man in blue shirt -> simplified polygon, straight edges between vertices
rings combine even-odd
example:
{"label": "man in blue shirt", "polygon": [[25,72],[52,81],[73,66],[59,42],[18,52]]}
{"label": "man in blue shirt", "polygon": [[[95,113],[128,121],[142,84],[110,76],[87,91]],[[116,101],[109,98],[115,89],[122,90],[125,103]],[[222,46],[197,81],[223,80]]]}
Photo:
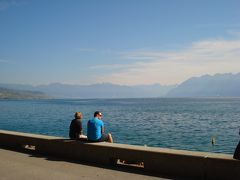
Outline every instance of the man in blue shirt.
{"label": "man in blue shirt", "polygon": [[113,142],[112,135],[110,133],[106,134],[104,134],[104,124],[102,120],[102,113],[98,111],[97,110],[94,114],[94,118],[88,121],[87,128],[87,136],[88,140],[96,142],[101,142],[106,141],[111,143]]}

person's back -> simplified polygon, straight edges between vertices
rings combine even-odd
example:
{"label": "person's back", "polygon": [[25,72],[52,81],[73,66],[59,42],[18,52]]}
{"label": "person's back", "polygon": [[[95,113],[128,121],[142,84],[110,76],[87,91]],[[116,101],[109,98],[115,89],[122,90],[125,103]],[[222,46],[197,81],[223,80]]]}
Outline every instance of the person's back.
{"label": "person's back", "polygon": [[69,128],[69,138],[74,139],[79,139],[82,134],[83,136],[82,123],[82,114],[80,112],[76,112],[75,115],[75,119],[72,120],[70,125]]}
{"label": "person's back", "polygon": [[96,141],[101,138],[101,130],[104,124],[103,123],[100,119],[96,118],[94,118],[88,121],[87,130],[87,134],[88,140],[95,141]]}
{"label": "person's back", "polygon": [[104,124],[102,120],[102,113],[98,111],[97,110],[94,114],[94,118],[88,121],[87,128],[87,137],[89,141],[100,142],[105,141],[113,143],[112,135],[110,133],[106,134],[104,134]]}

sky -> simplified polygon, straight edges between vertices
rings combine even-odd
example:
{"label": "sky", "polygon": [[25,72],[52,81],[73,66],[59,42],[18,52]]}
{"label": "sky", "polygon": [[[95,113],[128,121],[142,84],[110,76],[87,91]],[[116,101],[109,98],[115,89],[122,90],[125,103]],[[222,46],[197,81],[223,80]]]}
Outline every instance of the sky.
{"label": "sky", "polygon": [[53,83],[80,84],[110,83],[124,85],[156,84],[167,85],[179,84],[192,77],[197,77],[208,74],[213,75],[217,73],[240,73],[240,0],[203,0],[199,1],[187,0],[69,0],[0,0],[0,83],[41,85]]}

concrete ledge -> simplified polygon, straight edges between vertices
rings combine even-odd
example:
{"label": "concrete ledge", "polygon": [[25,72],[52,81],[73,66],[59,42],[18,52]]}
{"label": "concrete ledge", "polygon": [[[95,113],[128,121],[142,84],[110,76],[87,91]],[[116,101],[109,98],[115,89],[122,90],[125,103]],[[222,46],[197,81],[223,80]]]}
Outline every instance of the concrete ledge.
{"label": "concrete ledge", "polygon": [[188,177],[200,179],[209,179],[238,180],[240,179],[240,161],[233,159],[231,155],[213,153],[199,152],[158,148],[120,144],[101,142],[103,143],[91,143],[72,140],[58,137],[39,135],[24,133],[0,130],[0,146],[10,148],[16,149],[24,147],[30,147],[29,149],[42,154],[74,159],[86,162],[91,162],[108,165],[116,163],[118,159],[130,162],[141,162],[143,171],[176,176]]}

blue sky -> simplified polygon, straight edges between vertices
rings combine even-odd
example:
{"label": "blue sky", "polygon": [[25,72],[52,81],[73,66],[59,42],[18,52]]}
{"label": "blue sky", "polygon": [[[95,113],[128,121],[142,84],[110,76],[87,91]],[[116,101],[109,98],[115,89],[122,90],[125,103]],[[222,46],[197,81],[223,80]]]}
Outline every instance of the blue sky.
{"label": "blue sky", "polygon": [[203,0],[199,1],[189,0],[75,0],[0,0],[0,83],[14,83],[38,85],[58,82],[70,84],[88,84],[108,82],[116,84],[129,85],[159,83],[163,85],[178,84],[193,76],[200,76],[205,74],[228,73],[240,73],[240,0]]}

